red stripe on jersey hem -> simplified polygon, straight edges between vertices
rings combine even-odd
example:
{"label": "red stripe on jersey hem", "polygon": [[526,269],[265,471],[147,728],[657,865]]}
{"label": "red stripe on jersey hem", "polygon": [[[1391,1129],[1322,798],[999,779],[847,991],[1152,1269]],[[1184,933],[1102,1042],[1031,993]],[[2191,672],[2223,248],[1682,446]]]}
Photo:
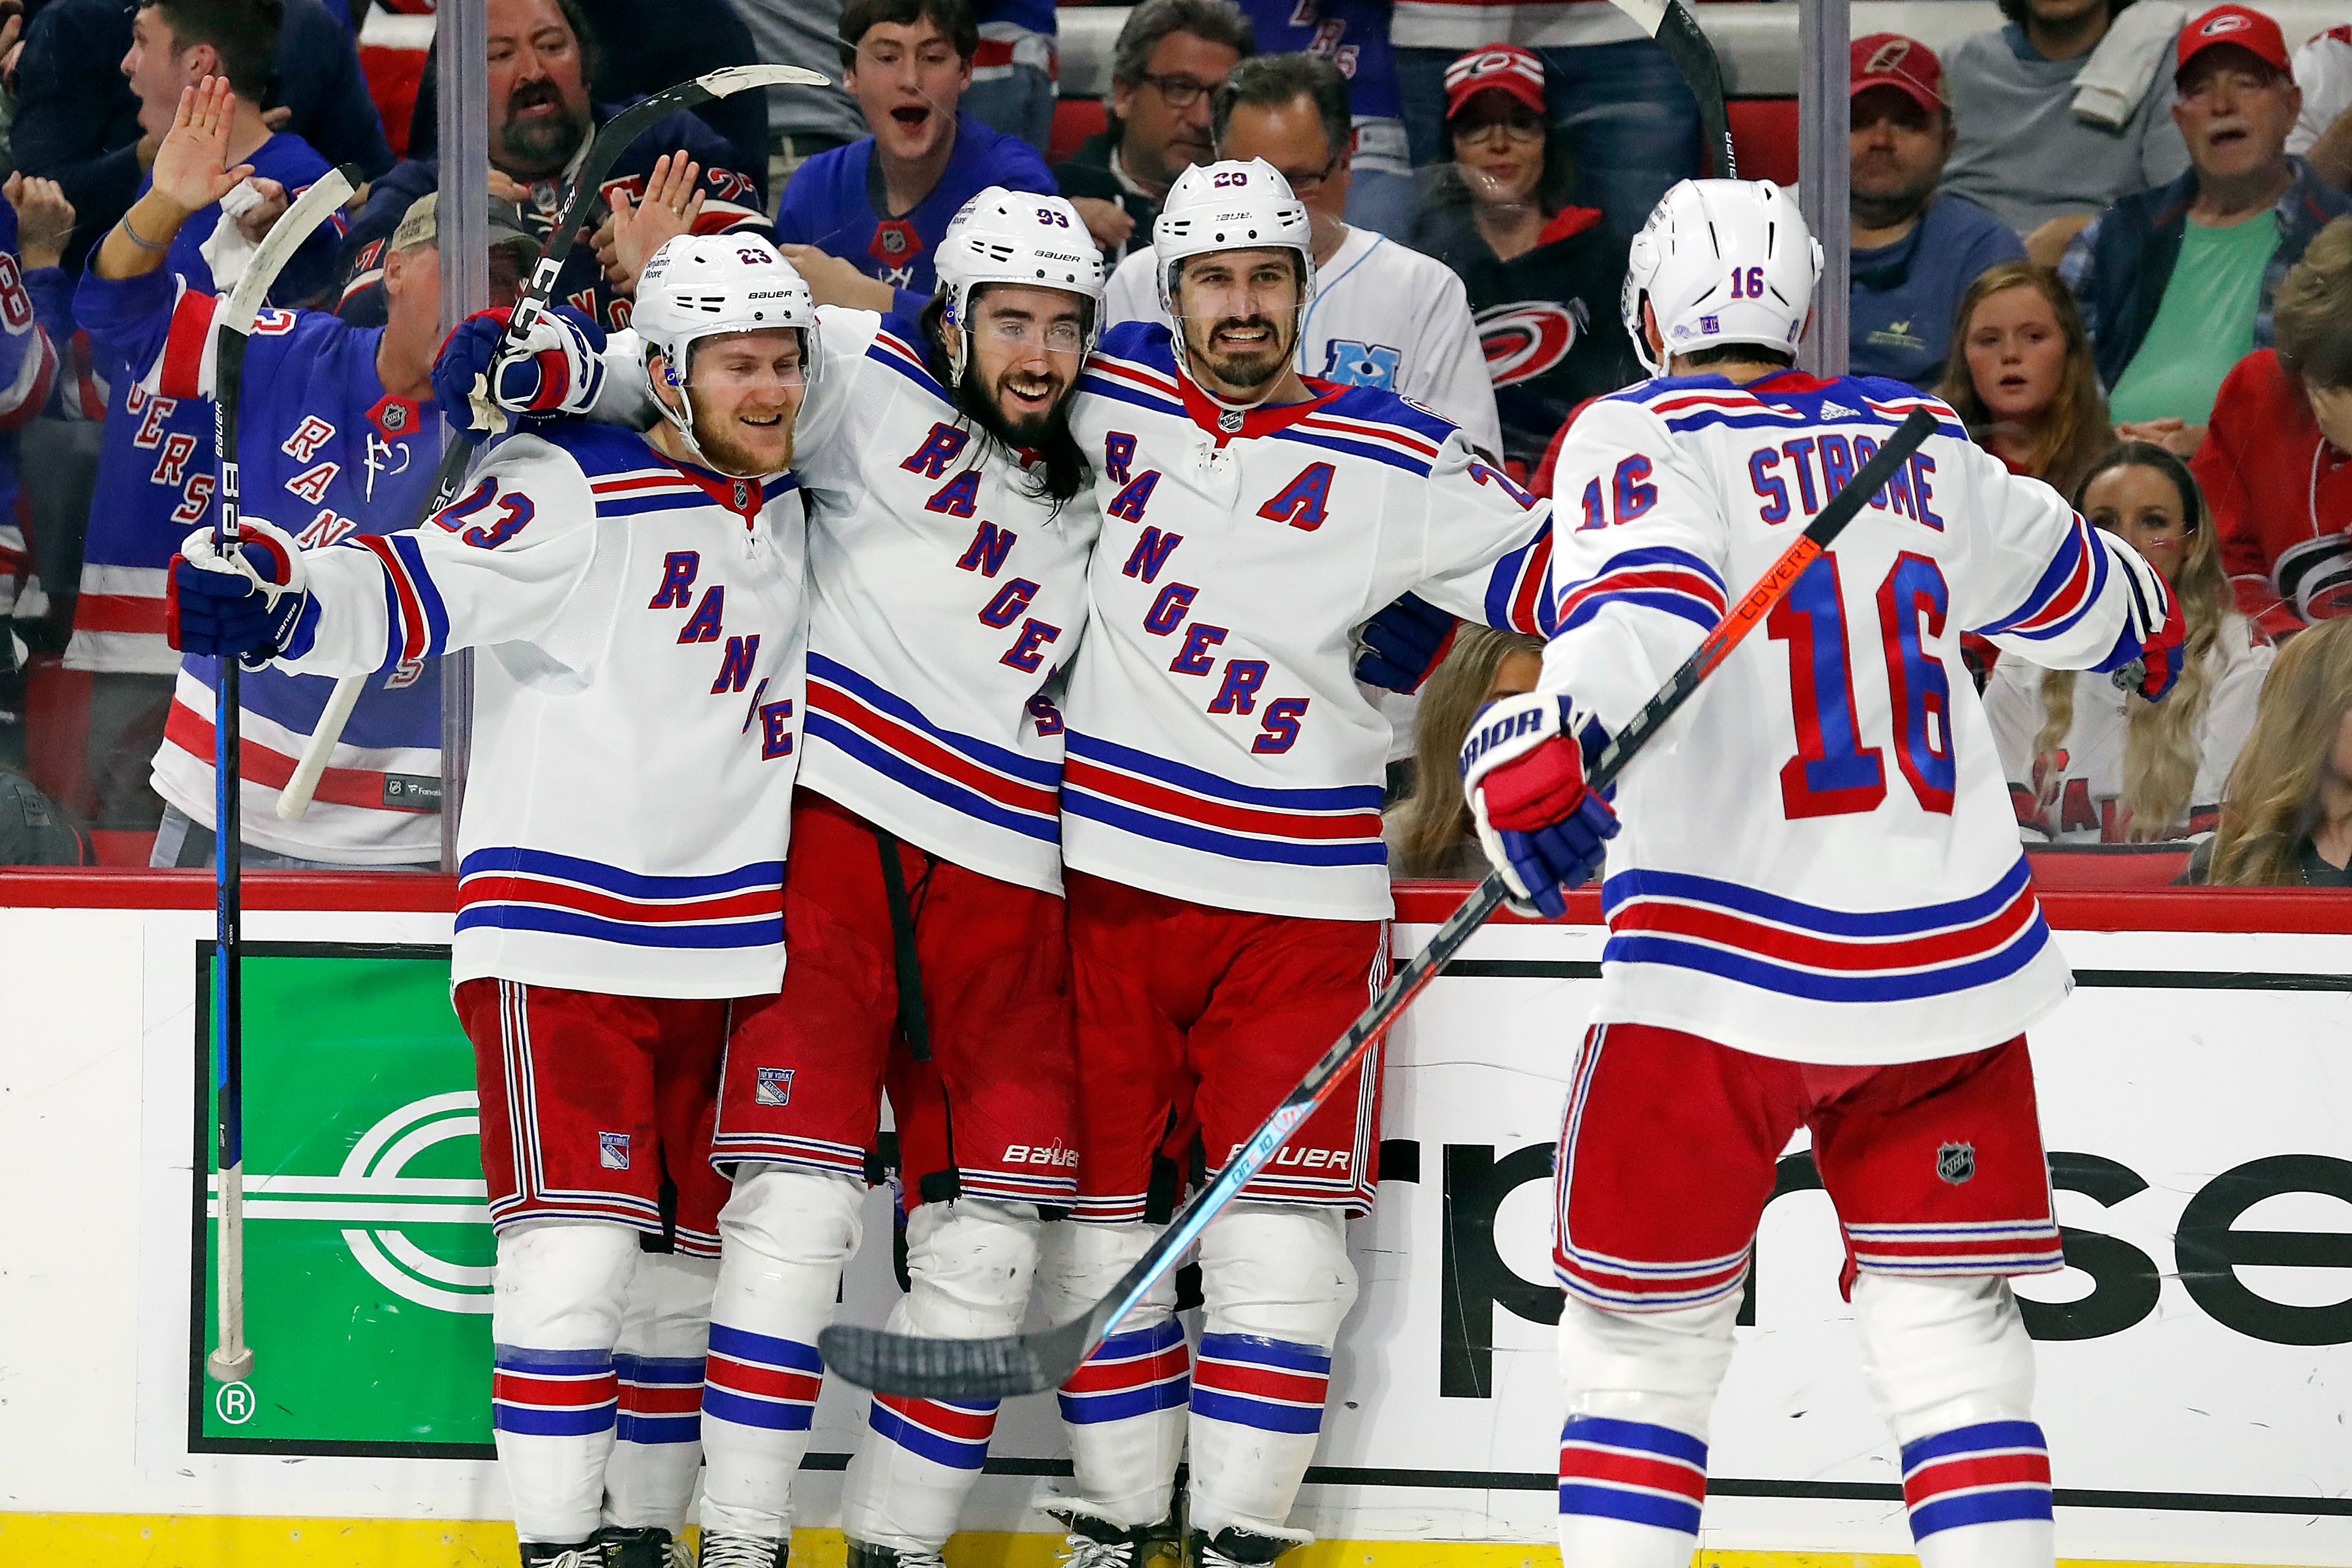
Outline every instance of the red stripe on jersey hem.
{"label": "red stripe on jersey hem", "polygon": [[2030,881],[2009,904],[1971,926],[1923,937],[1885,942],[1853,942],[1788,931],[1711,909],[1642,897],[1620,910],[1611,923],[1612,932],[1652,931],[1710,942],[1803,967],[1846,972],[1876,972],[1937,967],[1978,957],[2003,947],[2033,921],[2037,909]]}
{"label": "red stripe on jersey hem", "polygon": [[[437,815],[437,806],[394,805],[388,798],[387,775],[380,772],[331,767],[323,772],[314,799],[327,804],[408,815]],[[206,768],[213,766],[215,743],[214,723],[175,698],[167,721],[164,741],[186,752]],[[282,790],[295,773],[299,760],[251,739],[240,737],[240,769],[244,781]]]}
{"label": "red stripe on jersey hem", "polygon": [[1059,794],[1001,776],[940,743],[932,738],[876,710],[844,689],[812,675],[807,681],[808,708],[840,720],[898,755],[1008,807],[1049,818],[1059,817]]}
{"label": "red stripe on jersey hem", "polygon": [[759,889],[671,904],[645,902],[514,872],[492,872],[465,878],[459,882],[457,910],[488,903],[512,903],[564,908],[632,924],[671,924],[782,915],[782,887]]}
{"label": "red stripe on jersey hem", "polygon": [[1065,760],[1065,784],[1182,820],[1265,837],[1302,841],[1367,840],[1381,837],[1381,821],[1377,811],[1320,816],[1214,802],[1070,756]]}
{"label": "red stripe on jersey hem", "polygon": [[74,626],[77,631],[94,633],[125,633],[163,636],[166,630],[167,608],[165,597],[131,595],[85,594],[77,599]]}

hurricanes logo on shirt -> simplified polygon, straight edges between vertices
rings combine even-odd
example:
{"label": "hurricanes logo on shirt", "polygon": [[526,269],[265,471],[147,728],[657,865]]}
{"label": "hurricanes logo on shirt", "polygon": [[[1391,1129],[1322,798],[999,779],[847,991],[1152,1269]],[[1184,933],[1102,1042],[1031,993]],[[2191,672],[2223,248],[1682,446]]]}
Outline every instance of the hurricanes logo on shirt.
{"label": "hurricanes logo on shirt", "polygon": [[1536,380],[1556,369],[1564,362],[1590,324],[1590,309],[1580,298],[1567,301],[1521,300],[1489,306],[1476,312],[1475,319],[1491,382],[1497,388]]}

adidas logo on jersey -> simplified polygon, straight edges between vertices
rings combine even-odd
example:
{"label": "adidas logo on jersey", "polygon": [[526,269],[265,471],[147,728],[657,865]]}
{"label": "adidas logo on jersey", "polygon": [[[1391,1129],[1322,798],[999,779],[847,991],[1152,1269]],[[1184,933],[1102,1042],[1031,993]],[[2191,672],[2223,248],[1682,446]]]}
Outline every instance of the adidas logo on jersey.
{"label": "adidas logo on jersey", "polygon": [[1822,419],[1840,418],[1856,418],[1861,417],[1860,412],[1832,401],[1827,401],[1821,405],[1820,416]]}

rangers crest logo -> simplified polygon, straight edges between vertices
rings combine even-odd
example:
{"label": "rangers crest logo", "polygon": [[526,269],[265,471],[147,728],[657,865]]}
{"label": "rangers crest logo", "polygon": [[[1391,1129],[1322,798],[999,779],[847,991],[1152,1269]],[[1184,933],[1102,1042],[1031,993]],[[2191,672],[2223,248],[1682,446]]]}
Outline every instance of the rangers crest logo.
{"label": "rangers crest logo", "polygon": [[601,1131],[598,1134],[600,1164],[604,1169],[625,1171],[630,1169],[630,1133]]}
{"label": "rangers crest logo", "polygon": [[1947,1184],[1956,1185],[1964,1184],[1972,1178],[1976,1168],[1976,1157],[1972,1143],[1965,1142],[1948,1142],[1939,1146],[1936,1159],[1937,1175]]}
{"label": "rangers crest logo", "polygon": [[794,1069],[761,1067],[756,1070],[755,1104],[780,1107],[789,1104]]}

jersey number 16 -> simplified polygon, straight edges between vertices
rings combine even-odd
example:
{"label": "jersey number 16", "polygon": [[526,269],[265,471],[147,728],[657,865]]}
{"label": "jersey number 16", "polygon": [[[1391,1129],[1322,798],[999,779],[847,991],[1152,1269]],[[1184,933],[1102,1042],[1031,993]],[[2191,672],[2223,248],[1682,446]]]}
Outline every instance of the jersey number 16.
{"label": "jersey number 16", "polygon": [[[1863,744],[1853,690],[1844,599],[1835,555],[1822,555],[1807,569],[1766,617],[1767,635],[1788,647],[1798,750],[1780,772],[1785,815],[1790,819],[1869,812],[1878,807],[1887,795],[1881,747]],[[1923,811],[1950,814],[1955,784],[1948,683],[1943,662],[1923,647],[1924,639],[1943,635],[1949,594],[1936,561],[1906,552],[1899,555],[1875,594],[1892,709],[1895,751],[1902,773]]]}

